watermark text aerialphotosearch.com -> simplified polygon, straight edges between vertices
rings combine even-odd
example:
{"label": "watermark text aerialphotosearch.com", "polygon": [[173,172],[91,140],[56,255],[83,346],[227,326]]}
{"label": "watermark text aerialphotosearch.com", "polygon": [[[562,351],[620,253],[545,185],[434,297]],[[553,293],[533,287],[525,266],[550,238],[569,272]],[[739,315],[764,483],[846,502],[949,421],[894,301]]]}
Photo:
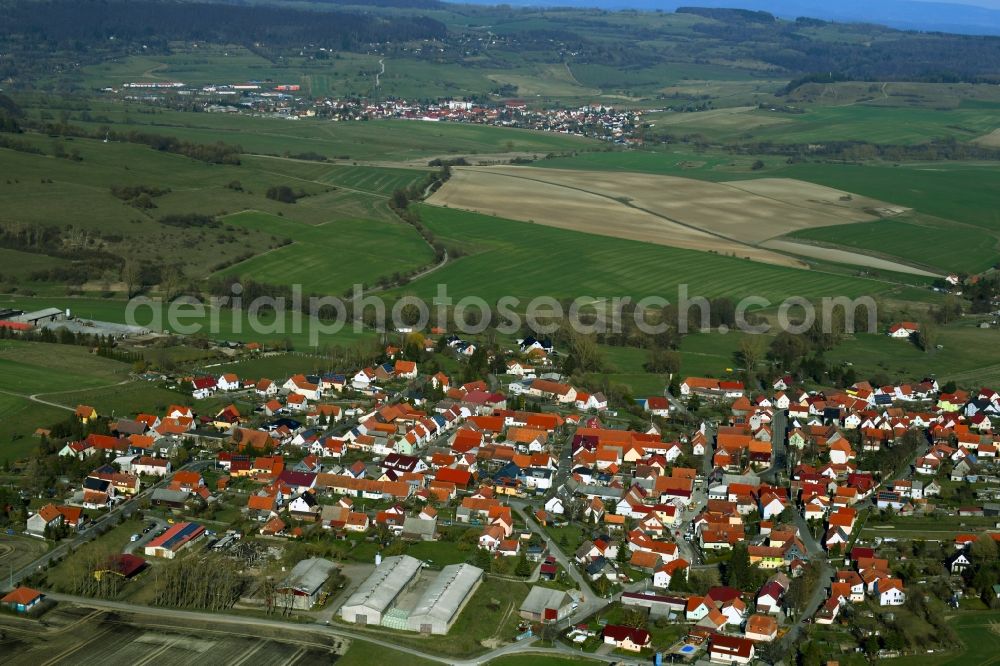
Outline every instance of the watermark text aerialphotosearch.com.
{"label": "watermark text aerialphotosearch.com", "polygon": [[[825,297],[816,301],[794,296],[775,302],[761,296],[747,296],[733,303],[733,325],[712,326],[712,303],[704,297],[691,295],[686,284],[678,285],[675,297],[649,296],[642,298],[580,296],[569,302],[542,295],[528,300],[506,295],[491,303],[482,297],[466,296],[456,299],[449,295],[447,285],[439,284],[436,295],[430,300],[405,295],[389,305],[377,295],[365,294],[361,284],[354,286],[351,297],[319,296],[304,297],[301,285],[292,285],[289,296],[259,296],[245,301],[241,284],[233,283],[230,295],[212,297],[206,302],[187,296],[170,301],[143,296],[131,299],[126,308],[126,324],[187,335],[228,333],[265,335],[308,334],[310,345],[316,345],[350,326],[352,331],[418,331],[434,327],[458,334],[474,335],[493,328],[502,334],[515,334],[526,328],[536,335],[548,335],[568,324],[574,331],[584,334],[621,333],[627,319],[642,333],[656,335],[675,325],[679,333],[714,330],[724,334],[733,329],[748,334],[768,334],[776,330],[801,334],[818,324],[825,334],[834,330],[878,332],[877,304],[872,297]],[[776,323],[755,313],[776,310]]]}

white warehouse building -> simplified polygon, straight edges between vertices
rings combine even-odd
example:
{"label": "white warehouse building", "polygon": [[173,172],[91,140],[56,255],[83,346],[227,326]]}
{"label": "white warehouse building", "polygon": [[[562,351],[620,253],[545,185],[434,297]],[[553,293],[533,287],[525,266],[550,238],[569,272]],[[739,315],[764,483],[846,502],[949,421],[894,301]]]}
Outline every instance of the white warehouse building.
{"label": "white warehouse building", "polygon": [[410,556],[402,555],[385,558],[351,596],[340,609],[341,616],[345,621],[358,624],[378,625],[382,623],[383,617],[394,605],[399,596],[415,581],[423,565],[421,561]]}
{"label": "white warehouse building", "polygon": [[408,628],[412,631],[442,635],[447,633],[481,582],[483,570],[468,564],[453,564],[445,567],[423,593],[408,617]]}

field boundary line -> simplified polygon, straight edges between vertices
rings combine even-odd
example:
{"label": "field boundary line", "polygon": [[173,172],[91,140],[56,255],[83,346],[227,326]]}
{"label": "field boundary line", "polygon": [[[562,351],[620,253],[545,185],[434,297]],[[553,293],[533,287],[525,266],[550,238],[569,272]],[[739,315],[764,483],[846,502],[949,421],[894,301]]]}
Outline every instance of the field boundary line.
{"label": "field boundary line", "polygon": [[[525,180],[581,192],[590,195],[603,198],[692,230],[724,240],[753,250],[764,250],[778,254],[788,254],[729,237],[723,234],[706,230],[691,224],[679,221],[667,216],[611,196],[576,187],[522,175],[491,172],[488,167],[457,167],[471,172],[486,173],[495,176],[506,177]],[[806,270],[814,273],[842,277],[842,274],[816,268],[812,263],[805,262],[799,257],[791,255],[796,259],[807,265],[797,270]],[[869,276],[856,278],[881,284],[910,287],[914,285],[892,280],[887,280]],[[425,200],[425,204],[447,209],[449,206],[435,203]],[[776,265],[762,260],[748,260],[761,265]],[[590,235],[600,235],[585,231],[578,232]],[[469,210],[464,208],[451,207],[452,210]],[[469,212],[485,214],[471,209]],[[689,250],[697,252],[705,252],[701,250]],[[447,182],[442,188],[447,186]]]}

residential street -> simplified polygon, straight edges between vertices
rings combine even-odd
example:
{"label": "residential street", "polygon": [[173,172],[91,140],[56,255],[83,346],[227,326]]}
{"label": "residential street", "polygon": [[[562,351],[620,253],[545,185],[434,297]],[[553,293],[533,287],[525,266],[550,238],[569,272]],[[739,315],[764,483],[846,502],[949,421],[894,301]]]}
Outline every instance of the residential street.
{"label": "residential street", "polygon": [[[11,574],[10,580],[13,585],[20,584],[24,579],[48,564],[53,560],[62,558],[71,550],[75,550],[81,545],[97,538],[102,533],[100,528],[105,527],[109,530],[117,524],[120,516],[128,518],[137,510],[141,499],[150,494],[156,489],[164,487],[168,484],[168,480],[164,479],[140,492],[134,497],[116,506],[107,513],[83,529],[72,539],[61,543],[28,565]],[[213,464],[213,461],[194,461],[181,468],[200,471]]]}

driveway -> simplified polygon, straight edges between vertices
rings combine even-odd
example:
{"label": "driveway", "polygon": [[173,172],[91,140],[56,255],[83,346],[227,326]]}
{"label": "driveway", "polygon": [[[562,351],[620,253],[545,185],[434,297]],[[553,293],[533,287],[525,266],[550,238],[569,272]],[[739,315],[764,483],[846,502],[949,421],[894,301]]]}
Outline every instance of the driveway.
{"label": "driveway", "polygon": [[144,521],[147,525],[151,523],[156,525],[146,533],[140,533],[140,539],[134,542],[130,541],[123,549],[123,553],[130,554],[137,550],[141,550],[145,545],[151,541],[163,530],[167,529],[169,525],[166,520],[158,517],[146,515]]}

